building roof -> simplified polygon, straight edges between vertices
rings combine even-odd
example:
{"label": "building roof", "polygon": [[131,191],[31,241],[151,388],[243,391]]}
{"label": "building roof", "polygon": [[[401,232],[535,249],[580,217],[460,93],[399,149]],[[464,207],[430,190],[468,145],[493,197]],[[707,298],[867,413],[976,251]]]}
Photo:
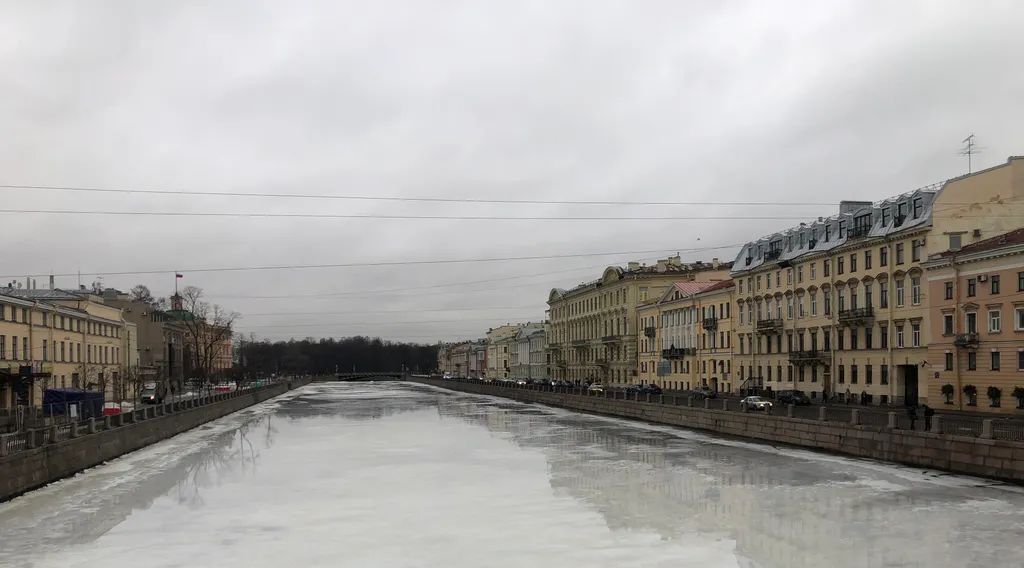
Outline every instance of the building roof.
{"label": "building roof", "polygon": [[947,257],[988,251],[1010,246],[1014,246],[1024,244],[1024,228],[1022,228],[987,239],[966,245],[955,251],[947,251],[940,254],[943,257]]}
{"label": "building roof", "polygon": [[724,270],[728,271],[734,266],[732,261],[721,262],[716,259],[709,263],[698,261],[691,263],[683,263],[680,257],[676,255],[649,265],[633,262],[628,263],[626,267],[610,266],[605,269],[601,278],[581,283],[569,289],[553,288],[549,294],[549,303],[577,293],[596,289],[602,286],[616,283],[623,280],[648,278],[676,274],[691,274],[705,271]]}
{"label": "building roof", "polygon": [[701,290],[701,293],[705,293],[728,288],[735,286],[735,281],[731,280],[722,280],[715,283],[708,287]]}

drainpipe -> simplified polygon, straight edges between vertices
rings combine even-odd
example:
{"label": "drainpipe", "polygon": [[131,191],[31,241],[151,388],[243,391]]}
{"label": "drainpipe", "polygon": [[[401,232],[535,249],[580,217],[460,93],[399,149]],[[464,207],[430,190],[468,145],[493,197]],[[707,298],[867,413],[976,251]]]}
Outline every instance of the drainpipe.
{"label": "drainpipe", "polygon": [[[960,311],[961,300],[960,298],[959,275],[959,265],[955,254],[950,261],[953,272],[954,306],[953,318],[954,324],[953,328],[954,336],[954,340],[959,329]],[[956,385],[956,391],[957,409],[963,411],[962,383],[960,367],[960,351],[956,346],[954,341],[954,369]]]}
{"label": "drainpipe", "polygon": [[895,342],[893,322],[895,301],[895,283],[893,279],[893,272],[892,267],[895,266],[896,261],[890,237],[886,237],[885,244],[887,255],[886,273],[887,277],[887,284],[889,288],[887,311],[887,322],[886,327],[887,347],[886,351],[888,360],[886,364],[889,368],[889,382],[890,402],[895,400],[895,369],[893,364],[894,358],[893,347]]}

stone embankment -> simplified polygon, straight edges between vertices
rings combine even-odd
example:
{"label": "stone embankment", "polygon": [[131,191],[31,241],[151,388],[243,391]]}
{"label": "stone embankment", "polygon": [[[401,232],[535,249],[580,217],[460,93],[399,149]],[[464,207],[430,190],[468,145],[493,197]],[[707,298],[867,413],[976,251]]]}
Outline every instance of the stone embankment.
{"label": "stone embankment", "polygon": [[847,423],[828,420],[825,411],[818,420],[790,417],[792,409],[783,409],[772,415],[739,412],[735,402],[716,400],[698,400],[683,396],[644,395],[624,400],[623,393],[588,393],[583,390],[522,385],[518,386],[459,380],[446,380],[412,377],[410,381],[462,392],[498,396],[525,402],[539,403],[577,411],[641,420],[769,442],[789,445],[853,456],[1024,483],[1024,442],[991,439],[992,423],[988,420],[980,438],[942,433],[941,417],[936,416],[929,433],[899,429],[894,412],[886,426],[861,424],[857,410],[852,412]]}

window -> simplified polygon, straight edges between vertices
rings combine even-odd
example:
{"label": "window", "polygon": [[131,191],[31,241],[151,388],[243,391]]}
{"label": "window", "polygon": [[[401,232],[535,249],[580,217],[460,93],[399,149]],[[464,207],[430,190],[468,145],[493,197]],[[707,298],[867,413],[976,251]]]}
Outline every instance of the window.
{"label": "window", "polygon": [[995,310],[991,310],[988,312],[989,326],[989,333],[997,333],[1001,331],[1001,311],[997,309]]}
{"label": "window", "polygon": [[850,254],[850,271],[851,273],[856,271],[857,269],[857,256],[854,252],[853,254]]}
{"label": "window", "polygon": [[841,384],[845,383],[845,366],[839,364],[838,369],[839,377],[838,382]]}
{"label": "window", "polygon": [[996,295],[1000,293],[1000,275],[993,275],[989,277],[990,283],[990,292],[992,295]]}
{"label": "window", "polygon": [[1015,307],[1015,329],[1019,331],[1024,330],[1024,307]]}
{"label": "window", "polygon": [[904,326],[896,326],[896,348],[902,348],[905,346],[904,341]]}
{"label": "window", "polygon": [[797,281],[798,283],[802,283],[804,278],[803,273],[804,275],[803,265],[801,265],[797,267]]}
{"label": "window", "polygon": [[966,331],[968,333],[977,333],[977,314],[974,312],[968,312],[965,317]]}
{"label": "window", "polygon": [[864,284],[865,292],[865,302],[864,307],[870,308],[873,307],[873,287],[872,283],[868,282]]}
{"label": "window", "polygon": [[890,212],[889,207],[881,208],[881,218],[883,227],[887,226],[889,222]]}
{"label": "window", "polygon": [[787,319],[792,319],[793,317],[794,309],[793,300],[792,296],[787,296]]}
{"label": "window", "polygon": [[[816,262],[812,262],[810,265],[810,277],[812,280],[816,278]],[[1020,274],[1024,275],[1024,272]],[[1021,281],[1024,282],[1024,280]],[[1021,289],[1024,290],[1024,288]]]}
{"label": "window", "polygon": [[895,246],[895,264],[899,265],[904,263],[904,243],[897,243]]}
{"label": "window", "polygon": [[943,314],[943,335],[951,335],[955,332],[953,330],[954,324],[954,314]]}
{"label": "window", "polygon": [[903,307],[905,303],[905,294],[904,290],[905,286],[905,280],[896,280],[896,307]]}
{"label": "window", "polygon": [[916,239],[911,242],[912,254],[912,261],[920,261],[920,252],[922,245],[919,240]]}
{"label": "window", "polygon": [[761,288],[762,280],[761,275],[757,275],[756,280],[756,290],[760,292]]}
{"label": "window", "polygon": [[851,369],[850,384],[858,384],[859,380],[858,375],[858,365],[851,365]]}
{"label": "window", "polygon": [[872,365],[868,364],[869,365],[865,365],[865,384],[869,385],[873,384],[873,369]]}
{"label": "window", "polygon": [[972,297],[976,296],[977,288],[977,282],[976,278],[969,278],[967,284],[967,296]]}
{"label": "window", "polygon": [[1018,291],[1024,291],[1024,272],[1019,272],[1017,273],[1018,277]]}
{"label": "window", "polygon": [[18,340],[17,336],[12,336],[12,359],[17,361],[18,357]]}
{"label": "window", "polygon": [[872,349],[873,345],[873,328],[869,326],[865,328],[865,349]]}
{"label": "window", "polygon": [[888,308],[888,282],[884,281],[879,283],[880,291],[880,308]]}
{"label": "window", "polygon": [[864,266],[865,270],[870,270],[872,267],[872,250],[864,250]]}
{"label": "window", "polygon": [[921,279],[918,275],[911,278],[911,295],[912,305],[921,305]]}
{"label": "window", "polygon": [[776,271],[775,274],[775,283],[776,287],[780,287],[781,285],[781,278],[780,271]]}
{"label": "window", "polygon": [[845,335],[842,329],[839,329],[837,333],[837,350],[845,350],[844,343],[844,339]]}
{"label": "window", "polygon": [[957,251],[961,249],[962,238],[960,232],[955,234],[949,234],[949,251]]}
{"label": "window", "polygon": [[844,274],[844,258],[841,256],[836,259],[836,272],[838,276]]}
{"label": "window", "polygon": [[[817,293],[810,293],[810,312],[813,317],[817,315]],[[1024,317],[1024,307],[1021,310],[1021,317]],[[1024,320],[1021,320],[1023,324]]]}
{"label": "window", "polygon": [[791,268],[787,270],[787,285],[789,285],[793,284],[793,271]]}
{"label": "window", "polygon": [[1024,351],[1018,351],[1018,370],[1024,370]]}
{"label": "window", "polygon": [[855,350],[858,348],[857,343],[858,337],[857,328],[851,326],[850,331],[850,349]]}
{"label": "window", "polygon": [[888,250],[886,246],[879,247],[879,254],[880,266],[888,266]]}
{"label": "window", "polygon": [[42,342],[42,361],[48,361],[48,341],[44,339]]}
{"label": "window", "polygon": [[881,369],[880,382],[883,386],[889,384],[889,365],[881,365]]}
{"label": "window", "polygon": [[921,327],[919,323],[912,323],[912,347],[921,347]]}
{"label": "window", "polygon": [[968,370],[973,371],[977,369],[977,353],[971,350],[968,354]]}
{"label": "window", "polygon": [[831,295],[827,292],[823,293],[824,301],[824,315],[831,315]]}
{"label": "window", "polygon": [[953,371],[953,354],[948,352],[944,354],[945,363],[944,368],[945,371]]}
{"label": "window", "polygon": [[830,274],[830,265],[828,260],[824,260],[822,264],[823,266],[823,276],[828,277]]}
{"label": "window", "polygon": [[944,286],[945,294],[945,300],[953,300],[953,282],[946,282]]}
{"label": "window", "polygon": [[994,351],[990,353],[991,362],[990,360],[990,370],[995,371],[1000,371],[1000,352]]}
{"label": "window", "polygon": [[841,312],[846,309],[845,296],[845,292],[842,288],[837,291],[838,308]]}
{"label": "window", "polygon": [[913,218],[916,219],[920,217],[922,211],[923,205],[921,196],[913,199],[912,207],[913,209]]}

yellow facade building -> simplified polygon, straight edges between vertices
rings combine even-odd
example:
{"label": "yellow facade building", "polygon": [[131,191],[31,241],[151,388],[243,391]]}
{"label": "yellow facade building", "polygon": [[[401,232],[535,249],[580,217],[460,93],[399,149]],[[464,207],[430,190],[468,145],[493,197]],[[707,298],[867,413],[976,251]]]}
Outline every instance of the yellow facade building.
{"label": "yellow facade building", "polygon": [[839,215],[806,223],[745,244],[735,261],[732,274],[736,282],[737,343],[736,368],[741,381],[755,381],[772,390],[802,389],[813,397],[862,397],[870,403],[916,403],[924,401],[929,390],[922,380],[928,364],[928,345],[930,340],[929,301],[922,265],[929,253],[995,235],[1009,224],[1019,224],[1024,186],[1024,161],[1012,157],[1005,165],[877,202],[842,201]]}
{"label": "yellow facade building", "polygon": [[583,383],[596,382],[613,385],[636,383],[639,375],[638,340],[638,307],[661,297],[675,282],[728,278],[729,264],[719,262],[683,264],[679,256],[657,261],[652,267],[630,262],[625,269],[615,266],[606,268],[601,278],[569,289],[553,289],[549,295],[550,332],[548,342],[553,378]]}

